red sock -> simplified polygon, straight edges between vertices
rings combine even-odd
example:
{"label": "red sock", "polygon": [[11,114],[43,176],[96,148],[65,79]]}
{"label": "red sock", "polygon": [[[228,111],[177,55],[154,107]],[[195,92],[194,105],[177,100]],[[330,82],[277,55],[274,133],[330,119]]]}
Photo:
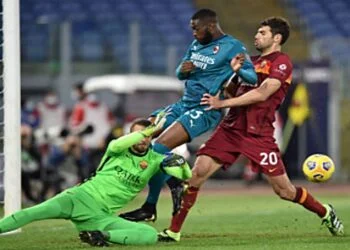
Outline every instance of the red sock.
{"label": "red sock", "polygon": [[182,200],[181,208],[178,213],[173,216],[172,219],[171,224],[169,229],[173,232],[180,232],[182,226],[185,220],[190,209],[194,204],[196,200],[198,194],[199,188],[194,187],[190,186],[186,191],[183,197],[183,202]]}
{"label": "red sock", "polygon": [[304,207],[308,210],[313,212],[317,214],[321,218],[325,216],[327,212],[326,208],[309,193],[308,193],[306,189],[302,187],[296,187],[296,196],[293,201],[294,202],[298,203]]}

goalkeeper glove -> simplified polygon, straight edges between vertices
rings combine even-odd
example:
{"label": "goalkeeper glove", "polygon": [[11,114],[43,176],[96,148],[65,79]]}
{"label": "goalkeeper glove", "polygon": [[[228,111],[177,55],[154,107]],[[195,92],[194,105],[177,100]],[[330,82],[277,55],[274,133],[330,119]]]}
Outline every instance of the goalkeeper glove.
{"label": "goalkeeper glove", "polygon": [[164,158],[161,164],[161,170],[166,173],[179,179],[185,180],[190,178],[192,177],[192,173],[190,168],[188,164],[185,159],[181,156],[176,154],[170,153],[168,153],[166,158]]}
{"label": "goalkeeper glove", "polygon": [[162,112],[159,112],[153,124],[147,127],[140,132],[146,137],[148,137],[152,135],[162,129],[166,121],[166,117],[167,113],[164,111],[160,111]]}

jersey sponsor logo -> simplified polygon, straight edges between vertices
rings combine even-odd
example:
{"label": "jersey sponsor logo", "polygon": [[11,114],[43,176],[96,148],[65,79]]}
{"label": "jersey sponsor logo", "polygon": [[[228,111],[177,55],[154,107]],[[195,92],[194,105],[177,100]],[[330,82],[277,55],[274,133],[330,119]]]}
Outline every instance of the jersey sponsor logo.
{"label": "jersey sponsor logo", "polygon": [[200,54],[201,53],[192,53],[190,60],[192,61],[195,66],[204,70],[207,68],[208,64],[211,65],[215,64],[215,58],[214,58]]}
{"label": "jersey sponsor logo", "polygon": [[219,46],[214,46],[213,51],[214,54],[217,54],[219,52],[220,48]]}
{"label": "jersey sponsor logo", "polygon": [[278,66],[279,69],[283,71],[287,69],[287,68],[286,64],[282,64]]}
{"label": "jersey sponsor logo", "polygon": [[280,75],[285,76],[286,74],[287,73],[283,70],[278,69],[280,68],[275,69],[277,68],[273,69],[274,72],[278,72]]}
{"label": "jersey sponsor logo", "polygon": [[144,160],[140,162],[139,165],[141,168],[141,169],[145,169],[149,166],[148,165],[147,161]]}
{"label": "jersey sponsor logo", "polygon": [[287,75],[286,74],[287,65],[285,64],[281,64],[276,68],[275,67],[274,71],[277,72],[283,76]]}
{"label": "jersey sponsor logo", "polygon": [[118,176],[119,180],[127,185],[132,186],[139,186],[141,183],[140,176],[135,175],[131,173],[119,166],[117,166],[115,167],[117,178]]}

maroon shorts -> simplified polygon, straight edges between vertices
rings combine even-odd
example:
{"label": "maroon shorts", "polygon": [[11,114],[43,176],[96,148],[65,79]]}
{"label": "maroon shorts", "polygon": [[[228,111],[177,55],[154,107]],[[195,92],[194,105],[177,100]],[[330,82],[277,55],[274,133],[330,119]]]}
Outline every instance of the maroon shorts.
{"label": "maroon shorts", "polygon": [[222,163],[224,168],[231,166],[241,154],[245,155],[252,163],[253,170],[260,171],[269,176],[277,176],[285,173],[285,167],[283,161],[282,161],[280,152],[275,142],[275,139],[271,136],[258,136],[250,134],[242,130],[226,129],[219,126],[205,144],[203,144],[197,153],[197,155],[207,155],[217,160]]}

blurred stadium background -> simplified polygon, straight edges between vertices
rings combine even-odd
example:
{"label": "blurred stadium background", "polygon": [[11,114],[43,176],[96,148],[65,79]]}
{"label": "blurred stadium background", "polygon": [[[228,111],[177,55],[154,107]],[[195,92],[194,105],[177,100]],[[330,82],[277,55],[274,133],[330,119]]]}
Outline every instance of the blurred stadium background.
{"label": "blurred stadium background", "polygon": [[[311,153],[323,153],[331,155],[336,164],[335,182],[348,182],[350,174],[350,155],[347,148],[350,142],[350,2],[346,0],[266,0],[262,1],[250,0],[98,0],[20,0],[21,70],[21,97],[35,106],[41,101],[49,90],[54,91],[68,110],[72,110],[74,102],[71,96],[72,89],[78,81],[91,82],[89,92],[97,93],[98,98],[107,104],[118,125],[123,125],[135,117],[148,115],[155,109],[173,102],[181,95],[181,83],[174,80],[176,66],[193,38],[189,25],[189,21],[193,13],[199,8],[212,8],[217,12],[223,31],[245,42],[251,54],[255,54],[253,38],[260,20],[270,16],[283,16],[290,20],[292,27],[291,37],[284,49],[295,63],[294,84],[280,112],[284,124],[289,124],[288,131],[284,131],[285,148],[284,157],[289,175],[294,179],[303,179],[300,166],[304,158]],[[95,76],[116,75],[127,77],[131,74],[144,74],[163,77],[155,80],[159,85],[159,89],[153,87],[149,80],[135,80],[135,78],[125,78],[123,83],[115,81],[119,87],[111,87],[110,83],[99,88]],[[219,173],[214,177],[240,179],[243,171],[244,159],[237,166],[224,173]],[[198,147],[209,135],[204,135],[189,144],[190,160],[194,161],[194,153]],[[293,96],[294,91],[300,83],[308,89],[308,96]],[[120,90],[125,81],[131,85],[138,81],[137,88],[130,90]],[[295,115],[301,119],[300,123],[293,118]],[[167,89],[166,85],[175,86]],[[307,115],[302,115],[307,108]]]}

